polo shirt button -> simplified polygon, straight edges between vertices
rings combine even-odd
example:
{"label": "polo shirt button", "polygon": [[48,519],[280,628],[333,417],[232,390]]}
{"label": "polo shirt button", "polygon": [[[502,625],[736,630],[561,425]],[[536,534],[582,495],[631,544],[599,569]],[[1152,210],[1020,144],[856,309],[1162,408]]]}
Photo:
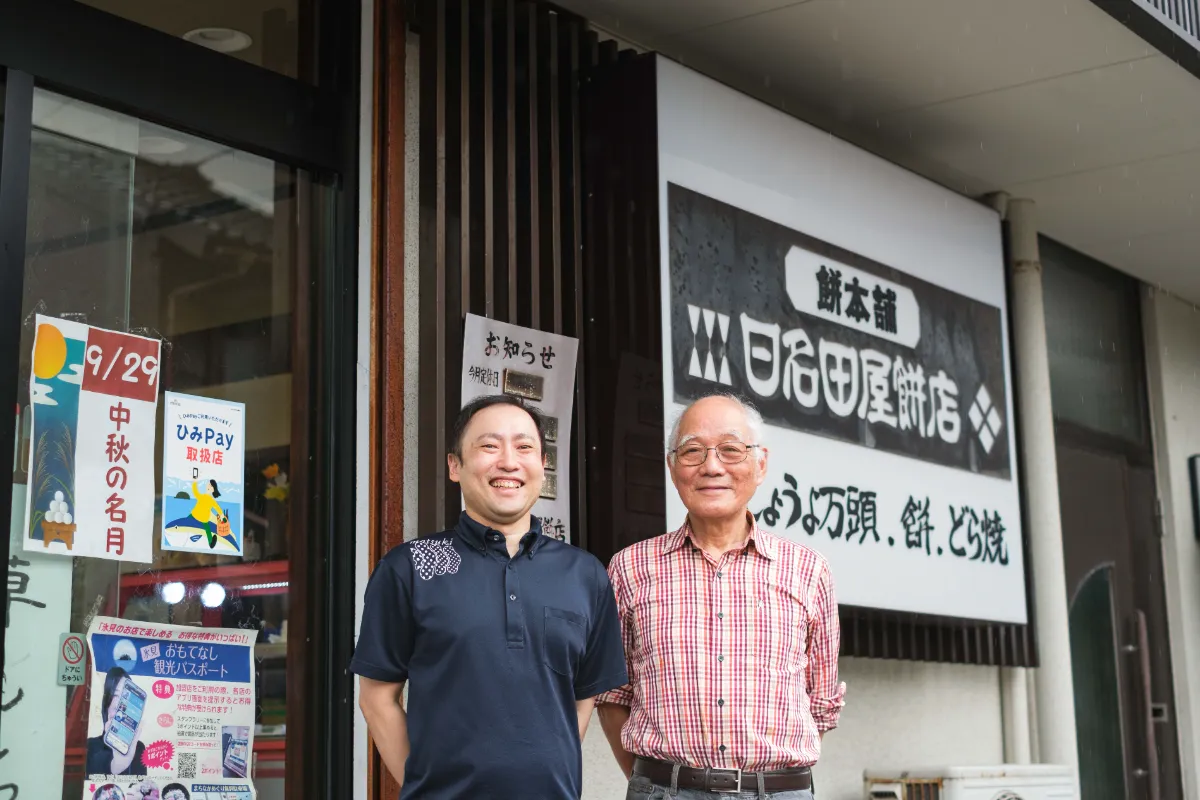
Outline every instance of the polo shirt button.
{"label": "polo shirt button", "polygon": [[517,597],[515,594],[510,594],[509,598],[511,602],[512,601],[516,601]]}

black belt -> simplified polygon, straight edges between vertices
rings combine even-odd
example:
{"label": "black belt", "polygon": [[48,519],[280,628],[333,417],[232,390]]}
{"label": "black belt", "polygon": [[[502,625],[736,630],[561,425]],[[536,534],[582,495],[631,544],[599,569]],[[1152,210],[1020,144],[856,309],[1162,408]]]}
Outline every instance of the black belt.
{"label": "black belt", "polygon": [[[698,768],[680,766],[676,787],[680,789],[689,789],[721,793],[736,793],[758,790],[759,773],[743,772],[738,769]],[[807,790],[811,789],[811,771],[809,767],[795,768],[761,773],[764,791],[777,792]],[[671,787],[675,765],[667,762],[636,757],[633,774],[646,778],[656,785]]]}

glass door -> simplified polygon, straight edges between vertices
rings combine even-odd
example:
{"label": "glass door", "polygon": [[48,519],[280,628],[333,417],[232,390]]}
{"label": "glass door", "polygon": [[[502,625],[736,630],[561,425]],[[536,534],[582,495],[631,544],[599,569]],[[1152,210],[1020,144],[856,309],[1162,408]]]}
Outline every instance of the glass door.
{"label": "glass door", "polygon": [[250,779],[261,799],[283,798],[288,660],[296,664],[298,646],[289,642],[289,559],[307,535],[292,509],[292,484],[306,466],[307,360],[297,312],[307,296],[303,274],[312,240],[305,211],[314,190],[301,170],[40,89],[34,92],[29,150],[10,534],[3,703],[0,707],[0,792],[11,783],[22,797],[187,800],[239,797],[238,780]]}

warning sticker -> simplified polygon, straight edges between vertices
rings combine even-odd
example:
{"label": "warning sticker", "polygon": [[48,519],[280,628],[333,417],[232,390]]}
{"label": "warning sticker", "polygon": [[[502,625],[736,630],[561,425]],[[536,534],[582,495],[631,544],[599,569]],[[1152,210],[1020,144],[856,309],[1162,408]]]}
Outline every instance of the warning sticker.
{"label": "warning sticker", "polygon": [[86,646],[82,635],[73,633],[65,633],[60,635],[57,677],[57,685],[62,686],[82,685],[84,683]]}

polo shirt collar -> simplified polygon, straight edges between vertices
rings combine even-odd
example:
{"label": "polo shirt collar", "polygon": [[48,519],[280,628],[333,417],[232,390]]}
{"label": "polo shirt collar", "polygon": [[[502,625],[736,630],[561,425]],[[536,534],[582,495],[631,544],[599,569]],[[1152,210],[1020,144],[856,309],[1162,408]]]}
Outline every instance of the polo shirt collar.
{"label": "polo shirt collar", "polygon": [[[775,544],[770,534],[760,529],[752,513],[747,509],[746,515],[751,528],[745,545],[753,544],[756,551],[770,560],[775,560],[777,553]],[[689,519],[685,519],[683,526],[668,536],[664,545],[664,553],[670,553],[676,551],[689,541],[693,540],[693,534]]]}
{"label": "polo shirt collar", "polygon": [[[460,537],[473,548],[481,552],[487,552],[487,537],[494,530],[475,520],[464,510],[460,515],[456,530]],[[543,541],[541,519],[535,515],[530,517],[530,530],[521,539],[521,552],[526,553],[531,557],[540,547]]]}

